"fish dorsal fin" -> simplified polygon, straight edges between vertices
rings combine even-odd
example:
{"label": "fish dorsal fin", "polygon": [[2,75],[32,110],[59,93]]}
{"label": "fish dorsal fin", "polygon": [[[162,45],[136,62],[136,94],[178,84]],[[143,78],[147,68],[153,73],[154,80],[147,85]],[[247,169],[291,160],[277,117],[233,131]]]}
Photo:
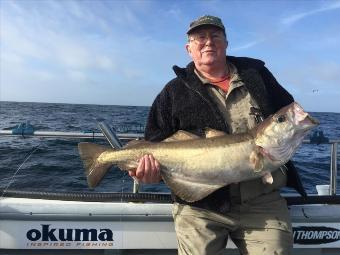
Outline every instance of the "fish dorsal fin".
{"label": "fish dorsal fin", "polygon": [[191,140],[200,138],[200,137],[196,135],[189,132],[183,130],[179,130],[171,136],[167,138],[162,142],[166,142],[181,141],[186,140]]}
{"label": "fish dorsal fin", "polygon": [[210,128],[205,128],[205,136],[206,138],[210,138],[215,137],[222,136],[226,135],[226,133],[222,131]]}
{"label": "fish dorsal fin", "polygon": [[144,140],[132,140],[130,141],[123,147],[124,149],[134,147],[141,144],[146,143],[148,143]]}
{"label": "fish dorsal fin", "polygon": [[172,175],[171,170],[162,169],[161,171],[163,180],[172,191],[179,197],[183,200],[189,202],[194,202],[202,199],[225,185],[225,183],[213,184],[206,183],[202,182],[193,182],[184,178],[180,178],[176,175]]}

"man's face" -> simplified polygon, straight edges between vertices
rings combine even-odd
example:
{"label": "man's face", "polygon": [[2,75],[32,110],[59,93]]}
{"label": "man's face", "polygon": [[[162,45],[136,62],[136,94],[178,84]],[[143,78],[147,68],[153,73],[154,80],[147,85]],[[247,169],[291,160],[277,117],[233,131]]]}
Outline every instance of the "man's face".
{"label": "man's face", "polygon": [[224,63],[227,45],[227,41],[223,31],[217,28],[211,26],[199,28],[189,35],[189,41],[186,45],[186,49],[193,60],[196,66],[207,65],[211,65],[219,63]]}

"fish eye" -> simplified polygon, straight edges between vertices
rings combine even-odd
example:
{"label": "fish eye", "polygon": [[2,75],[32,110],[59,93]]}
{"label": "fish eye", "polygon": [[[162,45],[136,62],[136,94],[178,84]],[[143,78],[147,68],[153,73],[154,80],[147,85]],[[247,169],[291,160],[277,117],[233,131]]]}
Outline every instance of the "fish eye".
{"label": "fish eye", "polygon": [[277,122],[280,123],[287,121],[286,120],[286,119],[285,115],[279,115],[276,119]]}

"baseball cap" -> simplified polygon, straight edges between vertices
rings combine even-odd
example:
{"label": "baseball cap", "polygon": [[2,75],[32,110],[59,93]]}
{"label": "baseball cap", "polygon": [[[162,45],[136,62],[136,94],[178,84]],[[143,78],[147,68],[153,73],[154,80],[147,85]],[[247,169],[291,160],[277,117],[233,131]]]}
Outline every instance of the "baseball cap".
{"label": "baseball cap", "polygon": [[221,29],[225,34],[225,28],[223,24],[221,19],[217,17],[209,15],[205,15],[205,16],[200,17],[196,20],[190,23],[189,30],[188,28],[187,34],[189,34],[195,29],[201,26],[205,25],[209,25],[217,27]]}

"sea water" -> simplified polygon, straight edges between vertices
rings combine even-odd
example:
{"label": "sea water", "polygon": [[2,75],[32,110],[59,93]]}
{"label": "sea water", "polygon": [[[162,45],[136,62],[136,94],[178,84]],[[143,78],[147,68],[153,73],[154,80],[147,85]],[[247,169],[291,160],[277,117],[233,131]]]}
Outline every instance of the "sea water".
{"label": "sea water", "polygon": [[[41,138],[10,137],[0,136],[0,189],[7,188],[31,191],[58,192],[91,192],[88,187],[84,173],[83,166],[78,153],[77,144],[81,141],[92,141],[87,139]],[[132,106],[98,105],[76,104],[34,103],[10,102],[0,102],[0,130],[11,130],[21,123],[29,122],[38,131],[71,131],[76,132],[89,131],[100,132],[97,126],[99,120],[104,120],[112,127],[121,132],[138,131],[145,125],[148,113],[150,107]],[[316,193],[315,185],[329,184],[330,156],[330,144],[303,144],[293,157],[293,161],[298,169],[307,193]],[[133,181],[125,171],[121,171],[117,168],[113,168],[94,191],[99,192],[131,192]],[[340,113],[318,112],[312,112],[311,115],[321,122],[317,129],[330,139],[340,139]],[[142,185],[142,191],[151,192],[169,192],[168,188],[163,183],[154,185]],[[109,145],[105,139],[94,139],[92,142]],[[283,192],[295,192],[285,188]],[[340,183],[338,183],[338,193],[340,190]]]}

